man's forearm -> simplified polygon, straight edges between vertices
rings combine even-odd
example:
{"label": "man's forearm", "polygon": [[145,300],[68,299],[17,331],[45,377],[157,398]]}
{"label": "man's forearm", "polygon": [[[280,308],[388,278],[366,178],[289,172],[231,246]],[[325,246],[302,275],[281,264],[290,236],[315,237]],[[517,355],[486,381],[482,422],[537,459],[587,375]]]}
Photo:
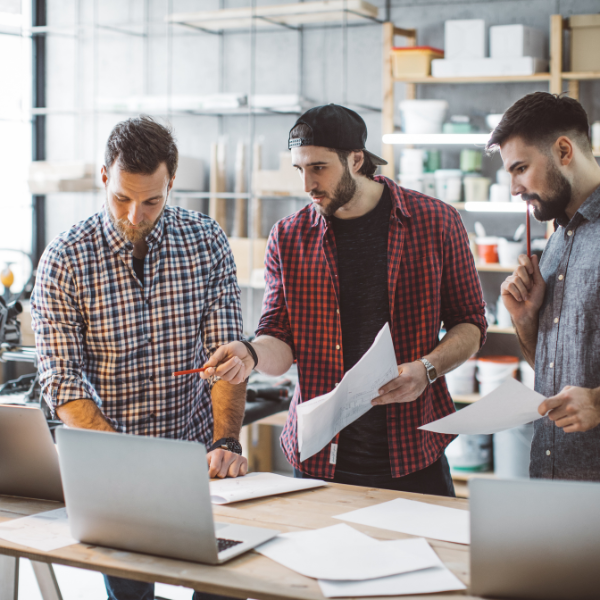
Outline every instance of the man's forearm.
{"label": "man's forearm", "polygon": [[108,422],[96,403],[90,399],[79,399],[67,403],[57,407],[56,412],[59,419],[69,427],[114,432],[115,430]]}
{"label": "man's forearm", "polygon": [[538,328],[538,319],[537,315],[534,319],[523,322],[514,322],[517,336],[521,349],[525,358],[531,367],[534,368],[537,344]]}
{"label": "man's forearm", "polygon": [[444,375],[459,366],[472,356],[479,350],[481,337],[480,329],[475,325],[468,323],[460,323],[448,331],[442,340],[434,350],[425,357],[435,366],[438,376]]}
{"label": "man's forearm", "polygon": [[253,340],[252,344],[258,356],[258,363],[256,368],[259,372],[276,377],[282,375],[288,371],[294,361],[292,350],[288,344],[272,336],[263,335]]}
{"label": "man's forearm", "polygon": [[246,393],[246,383],[236,385],[220,380],[215,383],[211,391],[214,425],[214,441],[227,437],[232,437],[238,440],[244,417]]}

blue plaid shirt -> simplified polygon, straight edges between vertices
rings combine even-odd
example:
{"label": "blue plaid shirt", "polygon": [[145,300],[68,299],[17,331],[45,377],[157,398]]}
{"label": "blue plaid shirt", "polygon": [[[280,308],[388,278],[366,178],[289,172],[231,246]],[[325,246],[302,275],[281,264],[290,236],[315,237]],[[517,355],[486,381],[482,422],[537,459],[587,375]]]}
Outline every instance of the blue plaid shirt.
{"label": "blue plaid shirt", "polygon": [[242,338],[241,302],[234,260],[225,234],[215,222],[204,215],[179,208],[166,207],[164,214],[146,239],[149,250],[144,262],[144,285],[138,280],[133,267],[133,244],[122,239],[113,226],[106,209],[78,224],[55,239],[46,249],[40,261],[31,305],[43,396],[53,411],[59,406],[73,400],[86,398],[95,401],[113,427],[122,432],[211,443],[213,422],[209,383],[196,375],[172,377],[174,371],[200,367],[219,346]]}

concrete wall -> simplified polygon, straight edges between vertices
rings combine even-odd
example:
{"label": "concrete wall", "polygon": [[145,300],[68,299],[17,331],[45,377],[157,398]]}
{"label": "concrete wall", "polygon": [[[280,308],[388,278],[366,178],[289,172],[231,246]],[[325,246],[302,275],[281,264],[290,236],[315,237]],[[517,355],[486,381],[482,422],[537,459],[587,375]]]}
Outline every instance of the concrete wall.
{"label": "concrete wall", "polygon": [[[299,93],[318,103],[348,102],[380,108],[382,83],[381,28],[377,25],[349,28],[345,42],[342,29],[319,29],[305,32],[303,38],[296,32],[278,28],[257,34],[255,42],[254,85],[252,81],[251,35],[247,32],[214,35],[174,26],[169,37],[164,18],[168,11],[180,12],[250,5],[248,0],[102,0],[48,0],[49,25],[71,27],[78,22],[84,26],[77,37],[48,36],[48,106],[65,111],[79,109],[82,113],[48,116],[47,154],[50,159],[84,158],[101,166],[104,143],[111,128],[128,114],[94,114],[95,98],[137,95],[198,94],[222,92]],[[462,18],[484,18],[487,25],[522,23],[548,31],[550,14],[592,13],[598,10],[598,0],[462,0],[394,0],[391,4],[391,19],[400,26],[418,28],[418,44],[443,47],[444,20]],[[238,140],[249,142],[251,134],[263,142],[263,168],[277,168],[278,153],[286,149],[287,134],[296,117],[292,115],[254,117],[253,123],[247,116],[196,116],[162,115],[174,125],[181,153],[209,160],[210,143],[224,137],[228,143],[228,186],[232,191],[234,150]],[[470,114],[482,122],[485,114],[502,112],[525,93],[548,88],[546,84],[496,84],[492,85],[431,85],[418,87],[418,98],[447,98],[452,114]],[[47,240],[102,207],[103,193],[54,195],[48,198]],[[266,200],[262,226],[264,236],[276,220],[298,209],[303,200]],[[600,118],[600,82],[582,82],[581,99],[592,121]],[[368,147],[377,152],[381,149],[381,117],[379,112],[361,110],[369,131]],[[140,33],[147,29],[148,38],[90,27],[94,21],[103,25],[128,26]],[[254,308],[246,323],[250,331],[258,316],[261,295],[254,293]],[[445,151],[442,166],[458,167],[458,151]],[[499,158],[485,159],[484,170],[489,174],[501,167]],[[515,228],[514,219],[505,219],[500,234]],[[396,83],[396,101],[403,99],[404,86]],[[384,17],[385,0],[373,0]],[[343,87],[343,64],[347,65],[346,91]],[[273,0],[258,0],[257,4],[274,4]],[[206,202],[197,206],[206,209]]]}

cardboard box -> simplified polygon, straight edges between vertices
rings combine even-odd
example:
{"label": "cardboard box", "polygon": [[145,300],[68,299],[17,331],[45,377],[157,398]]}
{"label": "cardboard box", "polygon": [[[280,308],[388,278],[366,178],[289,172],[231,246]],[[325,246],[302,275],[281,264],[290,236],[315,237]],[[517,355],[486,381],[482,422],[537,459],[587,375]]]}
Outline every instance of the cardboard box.
{"label": "cardboard box", "polygon": [[548,61],[530,57],[520,57],[522,58],[500,59],[488,58],[465,60],[455,60],[441,59],[432,61],[432,76],[441,78],[454,77],[474,77],[531,75],[540,72],[546,72],[548,69]]}
{"label": "cardboard box", "polygon": [[531,57],[543,59],[548,59],[548,45],[545,39],[545,35],[543,31],[518,24],[513,25],[508,25],[492,26],[489,31],[490,41],[490,57],[502,59],[508,58]]}
{"label": "cardboard box", "polygon": [[486,32],[485,21],[482,19],[472,19],[468,20],[449,20],[445,22],[445,59],[473,59],[484,58],[486,55]]}
{"label": "cardboard box", "polygon": [[252,274],[255,269],[264,269],[264,261],[267,244],[267,239],[263,238],[249,239],[251,238],[240,238],[230,237],[229,242],[235,261],[237,268],[237,276],[238,280],[241,285],[247,285],[250,283]]}
{"label": "cardboard box", "polygon": [[84,192],[96,189],[94,173],[95,165],[81,161],[35,161],[30,164],[28,183],[31,194],[41,195],[53,193],[70,192]]}
{"label": "cardboard box", "polygon": [[392,48],[392,67],[394,77],[399,78],[409,76],[428,76],[431,72],[431,60],[444,58],[444,51],[432,47],[424,46],[420,47],[414,46],[408,46],[406,47],[396,47]]}
{"label": "cardboard box", "polygon": [[600,71],[600,14],[594,14],[590,15],[578,15],[570,17],[571,37],[571,71],[577,72]]}

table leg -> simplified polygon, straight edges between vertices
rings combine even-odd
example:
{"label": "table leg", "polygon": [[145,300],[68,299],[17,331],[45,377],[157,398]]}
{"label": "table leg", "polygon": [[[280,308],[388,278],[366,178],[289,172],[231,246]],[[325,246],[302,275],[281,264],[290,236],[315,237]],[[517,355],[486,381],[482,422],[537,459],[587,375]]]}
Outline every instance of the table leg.
{"label": "table leg", "polygon": [[15,557],[5,556],[0,556],[0,600],[18,600],[18,583],[19,559]]}
{"label": "table leg", "polygon": [[52,564],[33,561],[30,561],[40,589],[43,600],[63,600],[54,571]]}

